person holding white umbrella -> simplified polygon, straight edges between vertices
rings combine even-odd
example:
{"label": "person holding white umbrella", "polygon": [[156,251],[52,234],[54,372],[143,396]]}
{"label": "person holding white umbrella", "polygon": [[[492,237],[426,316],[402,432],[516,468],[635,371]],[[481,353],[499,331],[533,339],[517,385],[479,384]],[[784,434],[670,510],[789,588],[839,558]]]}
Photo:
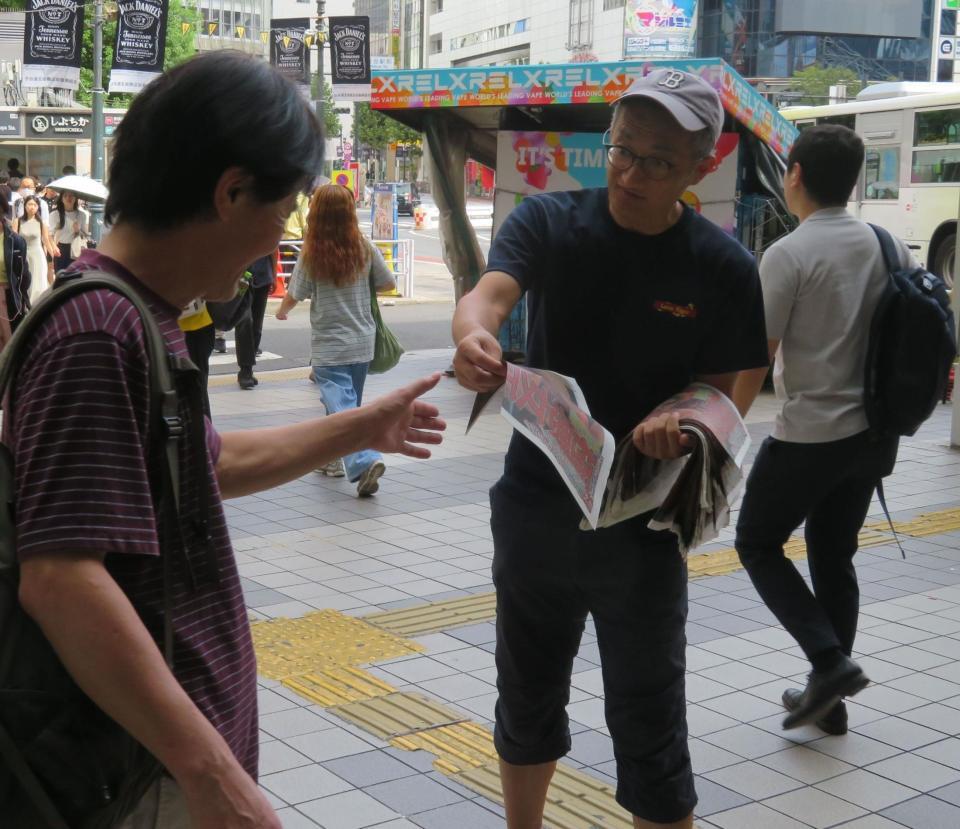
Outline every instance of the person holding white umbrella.
{"label": "person holding white umbrella", "polygon": [[55,271],[59,271],[67,266],[78,257],[90,237],[90,214],[80,206],[80,198],[89,203],[104,204],[108,195],[108,190],[102,183],[86,176],[68,174],[50,182],[46,187],[60,193],[60,202],[58,208],[51,214],[50,228],[60,253],[55,259]]}
{"label": "person holding white umbrella", "polygon": [[89,213],[81,207],[76,192],[64,189],[61,194],[57,208],[51,213],[50,227],[54,243],[59,250],[54,259],[54,268],[57,273],[70,265],[86,245],[86,239],[89,235]]}

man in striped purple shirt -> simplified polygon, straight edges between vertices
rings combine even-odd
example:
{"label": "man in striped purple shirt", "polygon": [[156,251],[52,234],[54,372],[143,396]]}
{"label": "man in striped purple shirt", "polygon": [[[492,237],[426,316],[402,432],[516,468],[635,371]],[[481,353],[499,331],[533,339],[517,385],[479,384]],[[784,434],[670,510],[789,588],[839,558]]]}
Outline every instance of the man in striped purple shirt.
{"label": "man in striped purple shirt", "polygon": [[[54,312],[37,333],[15,380],[7,437],[15,457],[18,549],[22,560],[20,598],[83,691],[159,759],[168,773],[123,824],[124,829],[191,826],[195,829],[276,829],[281,823],[257,787],[256,666],[238,574],[220,499],[248,494],[296,478],[333,459],[364,447],[426,458],[444,426],[435,407],[417,399],[436,384],[439,374],[412,384],[359,409],[291,426],[218,435],[205,419],[206,446],[180,446],[183,550],[172,556],[175,657],[171,673],[158,646],[163,634],[163,553],[151,484],[151,432],[148,361],[142,326],[133,305],[110,290],[87,292]],[[237,53],[212,52],[193,59],[156,80],[136,98],[115,137],[106,218],[112,228],[97,251],[87,251],[73,267],[108,271],[130,282],[149,304],[171,354],[188,355],[176,318],[193,299],[230,300],[247,263],[274,250],[298,195],[322,163],[322,129],[297,90],[264,62]],[[195,187],[185,193],[172,170],[190,168]],[[187,436],[196,413],[180,400]]]}

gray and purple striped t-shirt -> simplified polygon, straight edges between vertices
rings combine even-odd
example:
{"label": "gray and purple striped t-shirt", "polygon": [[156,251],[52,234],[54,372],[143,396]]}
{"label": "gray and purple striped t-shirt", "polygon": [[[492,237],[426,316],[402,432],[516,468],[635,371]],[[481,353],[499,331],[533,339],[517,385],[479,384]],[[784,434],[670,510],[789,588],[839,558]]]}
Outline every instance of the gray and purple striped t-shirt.
{"label": "gray and purple striped t-shirt", "polygon": [[[155,449],[150,443],[148,354],[138,313],[129,301],[108,289],[83,293],[54,312],[38,331],[14,384],[11,422],[3,425],[15,458],[17,544],[21,560],[43,554],[67,555],[93,552],[105,554],[106,567],[128,597],[157,643],[162,643],[163,607],[161,551],[150,474]],[[181,525],[189,555],[175,554],[172,567],[176,677],[196,705],[219,731],[247,771],[256,778],[258,751],[255,657],[237,568],[229,537],[214,468],[220,449],[220,438],[206,419],[206,452],[198,458],[188,436],[180,441]],[[90,249],[72,267],[109,271],[134,285],[149,305],[171,354],[187,357],[187,350],[177,322],[179,311],[145,288],[120,264]],[[209,545],[201,539],[198,492],[207,487]],[[183,395],[179,408],[189,437],[192,414]]]}

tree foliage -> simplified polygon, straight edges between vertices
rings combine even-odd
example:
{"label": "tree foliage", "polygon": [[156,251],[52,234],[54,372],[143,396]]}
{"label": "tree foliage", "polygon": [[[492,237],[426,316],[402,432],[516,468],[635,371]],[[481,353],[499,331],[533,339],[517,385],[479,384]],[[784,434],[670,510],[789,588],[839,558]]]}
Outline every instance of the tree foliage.
{"label": "tree foliage", "polygon": [[364,144],[374,149],[381,150],[385,149],[388,144],[399,142],[406,143],[414,143],[420,140],[420,133],[377,111],[372,110],[369,103],[357,103],[354,121],[354,139],[356,144]]}
{"label": "tree foliage", "polygon": [[[188,4],[188,0],[168,0],[168,19],[165,44],[164,69],[169,69],[183,62],[196,53],[196,41],[201,18],[197,9]],[[76,95],[78,101],[88,106],[92,103],[93,73],[93,8],[88,6],[85,13],[81,60],[80,85]],[[117,20],[115,15],[103,24],[103,89],[108,89],[116,36]],[[105,106],[123,108],[129,105],[133,95],[117,93],[105,96]],[[184,24],[189,24],[189,28],[184,32]]]}
{"label": "tree foliage", "polygon": [[790,103],[800,105],[824,105],[830,102],[829,91],[831,86],[845,82],[847,87],[847,97],[851,99],[862,89],[863,83],[854,70],[844,67],[828,67],[812,66],[794,73],[788,90],[793,93],[790,97]]}
{"label": "tree foliage", "polygon": [[[340,134],[341,126],[339,118],[336,112],[336,104],[333,99],[331,86],[324,77],[320,99],[321,105],[321,120],[325,135],[331,138]],[[313,100],[317,99],[317,89],[318,75],[311,73],[311,95]]]}

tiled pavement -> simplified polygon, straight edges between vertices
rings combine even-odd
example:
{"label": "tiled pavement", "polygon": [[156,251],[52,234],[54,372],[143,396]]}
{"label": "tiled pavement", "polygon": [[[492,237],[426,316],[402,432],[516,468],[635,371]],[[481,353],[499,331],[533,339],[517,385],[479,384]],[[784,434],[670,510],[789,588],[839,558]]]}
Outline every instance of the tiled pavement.
{"label": "tiled pavement", "polygon": [[[827,737],[812,727],[782,733],[779,697],[785,685],[802,682],[807,666],[796,646],[762,605],[743,572],[698,579],[690,583],[688,718],[699,797],[698,824],[706,829],[789,829],[842,826],[852,829],[957,829],[960,825],[960,530],[920,538],[903,537],[907,560],[892,545],[863,549],[857,557],[863,602],[857,657],[875,683],[850,703],[851,731],[846,737]],[[326,607],[354,616],[491,591],[487,489],[499,474],[509,429],[497,414],[484,415],[467,437],[463,433],[472,397],[446,378],[432,395],[449,421],[448,439],[429,462],[387,457],[388,470],[376,498],[359,501],[348,483],[314,474],[270,492],[229,502],[228,515],[253,618],[295,617]],[[401,751],[270,680],[261,679],[262,783],[288,827],[469,829],[504,826],[501,807],[434,770],[430,753]],[[492,621],[417,637],[425,653],[378,663],[365,670],[401,691],[415,691],[462,712],[479,724],[490,725],[495,697]],[[916,437],[904,442],[896,472],[885,487],[895,520],[960,506],[960,453],[948,449],[949,411],[945,406]],[[567,764],[611,783],[616,767],[604,722],[598,648],[589,626],[576,661],[569,711],[575,733]],[[226,384],[210,388],[215,420],[221,430],[293,422],[318,413],[320,401],[305,377],[264,381],[251,393]],[[449,364],[450,351],[408,354],[393,373],[368,380],[368,396]],[[756,443],[769,429],[773,402],[762,398],[749,420]],[[709,548],[730,547],[729,531]],[[882,517],[875,503],[870,520]]]}

